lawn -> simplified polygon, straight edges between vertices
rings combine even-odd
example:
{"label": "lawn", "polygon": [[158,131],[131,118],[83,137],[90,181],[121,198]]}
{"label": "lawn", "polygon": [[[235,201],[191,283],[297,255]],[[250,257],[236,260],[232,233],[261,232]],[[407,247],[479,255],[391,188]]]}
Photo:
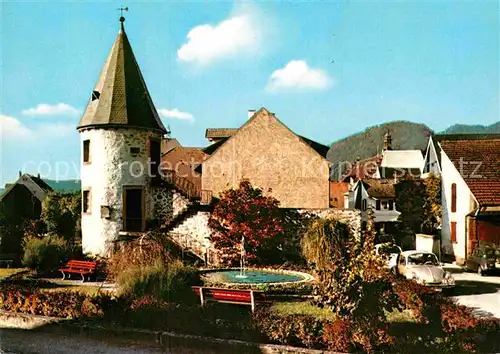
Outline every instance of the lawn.
{"label": "lawn", "polygon": [[27,268],[0,268],[0,279],[4,279],[8,277],[16,274],[20,272],[28,270]]}
{"label": "lawn", "polygon": [[284,315],[291,315],[295,314],[300,315],[306,315],[315,317],[319,319],[326,320],[335,320],[335,315],[331,310],[327,309],[323,309],[316,306],[307,301],[296,301],[292,302],[276,302],[271,306],[271,310],[279,314]]}

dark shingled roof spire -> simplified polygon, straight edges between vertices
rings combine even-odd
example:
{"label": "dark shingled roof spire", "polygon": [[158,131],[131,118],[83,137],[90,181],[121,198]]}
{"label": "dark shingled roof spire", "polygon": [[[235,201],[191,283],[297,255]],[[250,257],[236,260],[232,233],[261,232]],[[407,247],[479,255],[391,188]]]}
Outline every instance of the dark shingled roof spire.
{"label": "dark shingled roof spire", "polygon": [[85,111],[76,129],[116,127],[134,127],[159,131],[163,133],[167,132],[158,115],[153,103],[124,29],[125,18],[120,16],[120,30],[102,70]]}

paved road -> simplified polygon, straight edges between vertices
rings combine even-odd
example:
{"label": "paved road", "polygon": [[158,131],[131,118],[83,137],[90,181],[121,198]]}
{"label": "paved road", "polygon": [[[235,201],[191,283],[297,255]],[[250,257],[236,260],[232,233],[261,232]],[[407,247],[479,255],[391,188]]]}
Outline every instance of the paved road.
{"label": "paved road", "polygon": [[222,343],[195,342],[191,339],[187,342],[181,342],[172,338],[163,350],[152,339],[133,339],[100,334],[94,332],[90,335],[86,334],[68,333],[41,329],[31,330],[0,328],[0,353],[11,354],[105,354],[151,354],[164,353],[187,354],[262,354],[261,349],[248,347],[237,347]]}
{"label": "paved road", "polygon": [[494,316],[500,318],[500,276],[496,275],[480,276],[475,273],[469,273],[465,272],[459,267],[449,265],[444,268],[451,271],[456,281],[456,286],[453,297],[461,304],[473,308],[475,313],[482,316]]}
{"label": "paved road", "polygon": [[68,353],[81,354],[107,353],[114,354],[139,354],[137,353],[152,354],[161,353],[157,347],[153,347],[147,344],[124,339],[112,338],[101,338],[97,339],[82,335],[76,335],[72,336],[53,333],[47,333],[31,330],[5,329],[0,329],[0,353],[25,354],[64,354]]}

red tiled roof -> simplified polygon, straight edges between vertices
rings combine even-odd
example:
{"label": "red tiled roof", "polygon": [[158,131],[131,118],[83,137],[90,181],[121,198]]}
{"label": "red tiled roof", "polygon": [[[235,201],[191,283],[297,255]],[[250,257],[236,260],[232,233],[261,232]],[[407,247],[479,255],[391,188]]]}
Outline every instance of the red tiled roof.
{"label": "red tiled roof", "polygon": [[478,202],[483,205],[500,205],[500,134],[491,134],[489,135],[462,135],[438,136],[438,140],[442,149],[453,163],[471,190]]}
{"label": "red tiled roof", "polygon": [[341,178],[342,181],[346,181],[350,177],[356,181],[360,179],[369,178],[376,178],[376,174],[380,165],[382,161],[382,155],[376,155],[356,162],[351,166],[347,166],[345,173]]}
{"label": "red tiled roof", "polygon": [[394,188],[395,183],[394,179],[362,179],[362,181],[365,185],[367,190],[368,195],[375,198],[396,198],[395,186]]}

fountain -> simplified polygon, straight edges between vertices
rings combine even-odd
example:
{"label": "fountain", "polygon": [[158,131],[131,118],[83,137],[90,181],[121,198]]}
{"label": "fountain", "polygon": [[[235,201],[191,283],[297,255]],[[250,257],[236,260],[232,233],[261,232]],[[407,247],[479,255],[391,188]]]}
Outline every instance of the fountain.
{"label": "fountain", "polygon": [[246,255],[245,246],[245,239],[243,235],[242,238],[240,245],[240,273],[234,277],[239,278],[247,278],[247,276],[245,274],[245,259]]}
{"label": "fountain", "polygon": [[205,272],[203,275],[203,280],[213,283],[237,284],[239,285],[246,284],[250,285],[267,284],[283,284],[312,281],[313,277],[309,274],[301,272],[283,270],[263,269],[246,269],[246,262],[245,239],[243,236],[239,245],[240,255],[240,268],[225,269]]}

